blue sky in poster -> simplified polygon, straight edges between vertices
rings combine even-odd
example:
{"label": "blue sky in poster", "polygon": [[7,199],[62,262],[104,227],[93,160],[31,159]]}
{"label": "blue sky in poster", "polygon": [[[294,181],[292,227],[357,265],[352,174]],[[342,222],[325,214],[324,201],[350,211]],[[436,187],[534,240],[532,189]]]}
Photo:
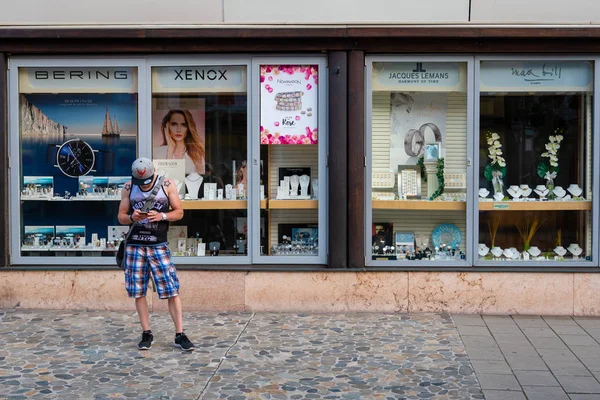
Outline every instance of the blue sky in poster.
{"label": "blue sky in poster", "polygon": [[32,94],[25,94],[26,99],[38,108],[50,119],[68,128],[67,133],[73,135],[82,135],[101,134],[104,122],[107,106],[112,120],[117,116],[119,128],[123,130],[122,135],[135,135],[137,131],[137,94]]}

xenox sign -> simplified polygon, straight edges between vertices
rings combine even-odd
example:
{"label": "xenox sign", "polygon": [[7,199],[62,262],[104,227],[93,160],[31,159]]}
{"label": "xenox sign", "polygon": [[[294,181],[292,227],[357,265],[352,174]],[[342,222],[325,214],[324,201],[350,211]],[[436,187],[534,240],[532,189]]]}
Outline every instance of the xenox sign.
{"label": "xenox sign", "polygon": [[222,66],[214,65],[216,66],[184,66],[152,67],[152,76],[153,92],[204,92],[230,90],[238,92],[242,92],[246,90],[246,67],[242,66],[234,66],[230,65]]}

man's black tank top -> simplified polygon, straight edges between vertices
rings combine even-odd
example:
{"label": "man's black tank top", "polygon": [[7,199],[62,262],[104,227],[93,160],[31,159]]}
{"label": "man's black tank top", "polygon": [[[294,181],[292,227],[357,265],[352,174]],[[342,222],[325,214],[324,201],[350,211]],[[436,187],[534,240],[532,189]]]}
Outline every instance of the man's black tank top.
{"label": "man's black tank top", "polygon": [[[151,222],[144,220],[134,224],[132,233],[126,244],[146,246],[151,246],[161,244],[167,242],[167,233],[169,225],[168,221]],[[154,188],[144,191],[138,185],[132,185],[132,189],[129,196],[130,202],[130,214],[135,210],[139,210],[143,208],[146,201]],[[152,202],[151,209],[161,213],[165,213],[169,211],[170,206],[168,197],[162,186],[158,191]],[[158,179],[155,179],[155,186],[158,182]]]}

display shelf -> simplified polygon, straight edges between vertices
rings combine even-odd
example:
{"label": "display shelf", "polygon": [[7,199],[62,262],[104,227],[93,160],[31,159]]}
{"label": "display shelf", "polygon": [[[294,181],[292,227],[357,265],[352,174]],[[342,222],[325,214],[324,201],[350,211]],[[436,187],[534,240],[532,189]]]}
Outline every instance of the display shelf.
{"label": "display shelf", "polygon": [[479,211],[588,211],[592,209],[592,201],[508,201],[500,202],[488,201],[490,202],[483,201],[484,202],[479,201]]}
{"label": "display shelf", "polygon": [[[185,200],[181,201],[183,210],[201,210],[224,209],[247,209],[247,200]],[[267,208],[267,200],[261,200],[261,208]]]}
{"label": "display shelf", "polygon": [[49,201],[54,202],[54,201],[58,202],[79,201],[90,201],[94,202],[99,201],[120,201],[120,198],[100,198],[102,197],[94,198],[83,198],[73,197],[68,199],[62,198],[64,197],[45,198],[23,197],[21,197],[21,201]]}
{"label": "display shelf", "polygon": [[318,200],[284,200],[270,199],[268,205],[268,209],[318,209]]}
{"label": "display shelf", "polygon": [[466,211],[466,202],[462,201],[439,201],[417,200],[372,200],[372,208],[375,209],[402,210],[438,210],[461,211]]}
{"label": "display shelf", "polygon": [[118,250],[115,248],[63,248],[57,247],[45,248],[21,247],[21,252],[79,252],[77,251],[84,252],[115,252]]}

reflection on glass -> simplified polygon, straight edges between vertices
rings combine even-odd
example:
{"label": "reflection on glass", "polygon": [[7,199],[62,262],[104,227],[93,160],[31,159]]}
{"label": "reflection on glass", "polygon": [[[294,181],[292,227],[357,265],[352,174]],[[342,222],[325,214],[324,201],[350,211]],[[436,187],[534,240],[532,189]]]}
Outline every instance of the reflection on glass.
{"label": "reflection on glass", "polygon": [[[137,69],[124,67],[114,68],[95,67],[83,68],[38,68],[19,68],[20,185],[22,225],[21,230],[21,248],[23,256],[99,256],[114,257],[114,251],[123,235],[123,229],[117,220],[117,212],[123,184],[131,178],[131,164],[137,155],[138,114]],[[77,86],[65,76],[77,77]]]}
{"label": "reflection on glass", "polygon": [[[247,157],[247,113],[246,68],[242,66],[200,66],[196,67],[157,67],[152,70],[153,93],[152,98],[152,131],[153,159],[159,172],[173,179],[178,186],[185,213],[184,219],[170,229],[178,235],[169,242],[175,256],[231,256],[248,254],[247,205],[248,182],[246,173]],[[211,80],[206,77],[225,77]]]}
{"label": "reflection on glass", "polygon": [[[558,62],[546,61],[524,63],[507,61],[501,62],[482,63],[481,68],[479,175],[479,258],[483,260],[506,261],[568,261],[591,260],[592,120],[591,64],[587,62]],[[528,71],[526,76],[508,71]]]}
{"label": "reflection on glass", "polygon": [[466,259],[466,161],[467,139],[467,64],[451,62],[374,62],[371,76],[372,98],[371,176],[372,222],[368,251],[373,261],[410,261],[459,262]]}
{"label": "reflection on glass", "polygon": [[[260,120],[261,154],[260,191],[262,200],[268,200],[268,210],[261,210],[261,255],[282,256],[319,256],[318,194],[319,172],[318,149],[318,105],[319,65],[260,65]],[[262,232],[266,233],[267,243],[262,242]]]}

